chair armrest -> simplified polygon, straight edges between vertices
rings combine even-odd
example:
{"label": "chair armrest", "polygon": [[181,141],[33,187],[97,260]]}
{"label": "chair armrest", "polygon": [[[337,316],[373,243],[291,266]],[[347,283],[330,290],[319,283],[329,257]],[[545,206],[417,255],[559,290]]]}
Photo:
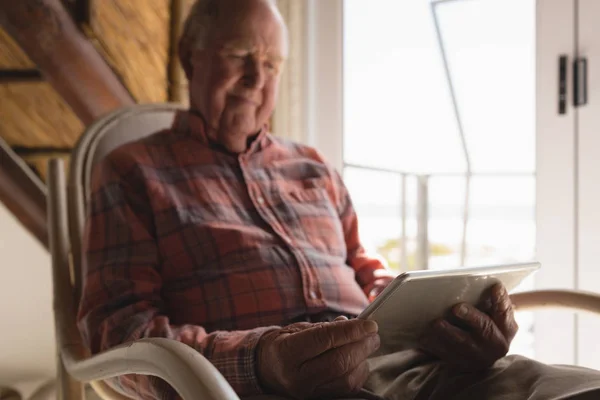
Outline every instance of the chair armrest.
{"label": "chair armrest", "polygon": [[563,308],[589,312],[596,314],[600,314],[600,295],[588,292],[569,290],[539,290],[537,291],[531,291],[512,294],[510,297],[517,311],[546,308]]}
{"label": "chair armrest", "polygon": [[128,374],[135,374],[155,376],[161,378],[171,385],[184,400],[240,400],[229,384],[216,368],[202,355],[190,347],[180,342],[162,338],[143,339],[130,343],[118,346],[78,362],[77,349],[73,353],[67,348],[63,348],[61,354],[65,367],[70,375],[81,381],[87,382],[107,379]]}

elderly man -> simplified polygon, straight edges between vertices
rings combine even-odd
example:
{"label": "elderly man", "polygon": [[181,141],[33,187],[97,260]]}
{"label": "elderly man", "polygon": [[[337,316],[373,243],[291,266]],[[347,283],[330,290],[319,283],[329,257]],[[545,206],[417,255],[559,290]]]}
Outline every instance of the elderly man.
{"label": "elderly man", "polygon": [[[378,327],[372,322],[353,319],[392,278],[383,265],[366,254],[358,238],[357,218],[341,178],[316,150],[274,137],[268,131],[268,121],[274,107],[280,75],[287,52],[286,27],[272,0],[200,0],[193,7],[180,45],[180,57],[190,83],[190,110],[178,114],[171,129],[129,144],[111,153],[94,172],[93,191],[86,233],[87,272],[80,313],[80,327],[93,353],[142,337],[166,337],[186,343],[212,361],[241,397],[275,395],[290,398],[331,398],[378,395],[388,399],[485,399],[562,399],[600,386],[596,372],[545,366],[530,360],[504,357],[517,329],[508,295],[502,287],[493,288],[483,309],[457,307],[454,311],[461,324],[440,320],[423,340],[422,350],[369,358],[379,347]],[[129,375],[111,383],[118,390],[137,399],[160,399],[176,397],[171,388],[158,379]]]}

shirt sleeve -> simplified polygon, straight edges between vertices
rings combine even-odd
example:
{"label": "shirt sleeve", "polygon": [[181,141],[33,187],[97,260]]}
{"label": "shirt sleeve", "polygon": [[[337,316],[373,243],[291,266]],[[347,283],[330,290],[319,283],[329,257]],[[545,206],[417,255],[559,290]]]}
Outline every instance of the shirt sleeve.
{"label": "shirt sleeve", "polygon": [[335,183],[337,195],[338,209],[343,228],[347,252],[347,258],[346,262],[355,270],[357,281],[367,296],[372,299],[371,295],[373,290],[383,288],[389,284],[394,278],[395,274],[387,268],[385,261],[380,257],[376,255],[368,254],[362,245],[360,240],[358,226],[358,219],[349,193],[339,173],[335,171]]}
{"label": "shirt sleeve", "polygon": [[[94,170],[88,218],[85,231],[84,244],[86,267],[83,292],[78,318],[81,333],[94,354],[123,343],[143,338],[159,337],[173,339],[186,344],[198,351],[216,367],[241,397],[261,393],[256,374],[255,349],[260,336],[273,327],[242,331],[224,331],[208,332],[201,326],[171,324],[161,294],[162,282],[157,242],[154,233],[153,216],[147,190],[141,179],[136,178],[140,167],[127,156],[112,154]],[[112,387],[123,394],[142,399],[174,399],[178,396],[167,383],[157,378],[138,375],[128,375],[113,379],[108,382]]]}

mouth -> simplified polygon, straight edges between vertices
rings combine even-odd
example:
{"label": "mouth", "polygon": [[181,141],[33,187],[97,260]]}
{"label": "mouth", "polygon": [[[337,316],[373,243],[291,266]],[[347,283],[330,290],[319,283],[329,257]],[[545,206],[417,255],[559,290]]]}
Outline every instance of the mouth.
{"label": "mouth", "polygon": [[259,106],[260,104],[259,102],[255,100],[245,96],[237,95],[231,95],[231,97],[236,101],[245,104],[247,104],[255,106]]}

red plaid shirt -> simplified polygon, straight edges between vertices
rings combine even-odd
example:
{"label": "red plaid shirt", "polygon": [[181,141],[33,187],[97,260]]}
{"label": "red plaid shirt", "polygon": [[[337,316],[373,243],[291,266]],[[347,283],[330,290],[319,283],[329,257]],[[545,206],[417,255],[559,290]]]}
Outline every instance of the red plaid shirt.
{"label": "red plaid shirt", "polygon": [[[367,295],[379,274],[387,275],[379,260],[366,255],[359,241],[356,216],[347,191],[340,177],[314,149],[273,137],[263,129],[243,155],[233,155],[209,142],[204,132],[202,118],[183,111],[176,118],[172,129],[126,145],[111,153],[94,171],[92,193],[85,240],[87,269],[79,317],[80,327],[93,352],[98,352],[122,343],[146,337],[165,337],[183,342],[200,352],[220,371],[241,397],[260,393],[255,370],[255,347],[262,334],[271,327],[285,325],[300,317],[326,311],[357,316],[367,304]],[[174,397],[172,390],[158,379],[139,376],[125,376],[112,383],[124,393],[148,399]]]}

